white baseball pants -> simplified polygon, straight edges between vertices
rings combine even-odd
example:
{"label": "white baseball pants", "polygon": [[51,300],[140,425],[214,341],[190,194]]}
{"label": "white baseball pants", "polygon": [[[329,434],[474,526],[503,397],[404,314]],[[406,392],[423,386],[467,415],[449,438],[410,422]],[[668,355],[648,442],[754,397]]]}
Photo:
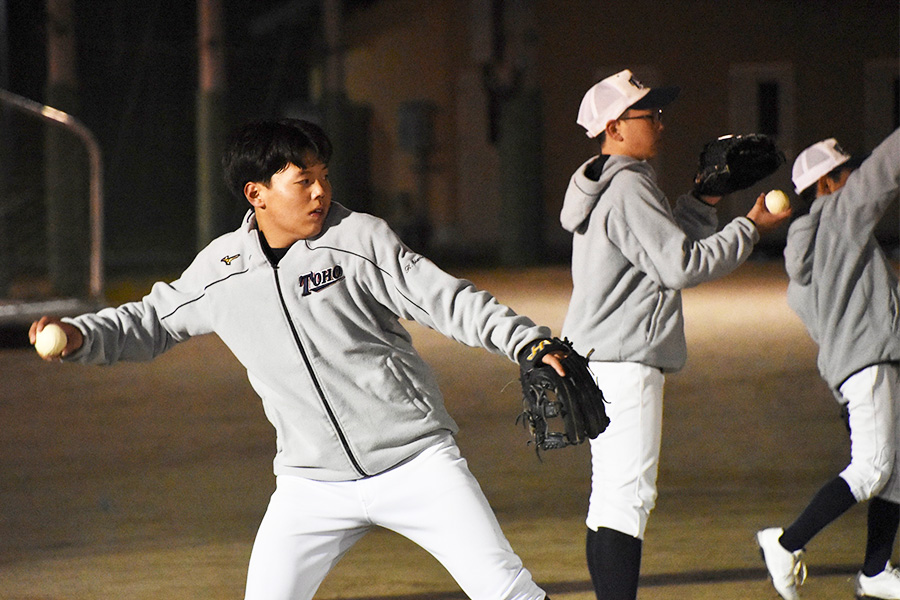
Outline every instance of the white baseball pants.
{"label": "white baseball pants", "polygon": [[840,393],[848,402],[851,436],[851,462],[840,475],[847,483],[857,501],[863,501],[875,496],[896,503],[900,503],[900,368],[897,364],[884,363],[868,367],[854,374],[841,385]]}
{"label": "white baseball pants", "polygon": [[662,425],[664,376],[660,370],[637,363],[623,362],[590,362],[589,366],[608,403],[606,409],[611,422],[606,431],[591,441],[592,463],[592,485],[586,524],[592,530],[602,527],[613,529],[643,540],[649,516],[657,497],[657,479]]}
{"label": "white baseball pants", "polygon": [[398,467],[367,479],[339,482],[324,482],[289,476],[280,476],[255,540],[249,564],[245,600],[307,600],[311,598],[327,574],[350,548],[372,527],[380,526],[405,536],[432,554],[449,572],[472,600],[538,600],[546,598],[507,541],[478,483],[470,472],[453,439],[448,435],[438,443]]}

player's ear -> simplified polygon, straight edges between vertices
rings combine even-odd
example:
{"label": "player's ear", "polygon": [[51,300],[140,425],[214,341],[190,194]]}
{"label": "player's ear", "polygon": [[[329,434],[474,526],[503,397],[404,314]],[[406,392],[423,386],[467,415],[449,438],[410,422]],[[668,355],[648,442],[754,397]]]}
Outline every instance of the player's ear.
{"label": "player's ear", "polygon": [[841,189],[846,181],[846,176],[844,171],[839,172],[837,179],[828,175],[823,176],[821,179],[825,180],[825,194],[831,194]]}
{"label": "player's ear", "polygon": [[832,182],[828,176],[829,175],[824,175],[818,179],[816,183],[816,197],[824,196],[833,193],[833,189]]}
{"label": "player's ear", "polygon": [[252,181],[245,183],[244,188],[243,187],[244,196],[253,207],[263,209],[265,208],[265,203],[261,188],[261,184]]}
{"label": "player's ear", "polygon": [[608,139],[612,139],[621,142],[623,138],[619,130],[619,121],[617,120],[607,122],[605,129],[606,134]]}

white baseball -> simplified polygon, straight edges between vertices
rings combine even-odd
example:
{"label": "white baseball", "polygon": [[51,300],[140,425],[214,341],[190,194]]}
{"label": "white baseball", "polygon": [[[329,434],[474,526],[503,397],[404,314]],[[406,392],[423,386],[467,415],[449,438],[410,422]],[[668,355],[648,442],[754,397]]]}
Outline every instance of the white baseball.
{"label": "white baseball", "polygon": [[42,330],[37,333],[35,343],[35,348],[39,355],[43,357],[52,357],[60,355],[66,346],[67,342],[67,337],[64,331],[60,326],[51,323],[45,326]]}
{"label": "white baseball", "polygon": [[781,213],[788,210],[790,207],[790,202],[787,195],[783,191],[775,189],[767,193],[765,197],[765,204],[768,211],[774,214]]}

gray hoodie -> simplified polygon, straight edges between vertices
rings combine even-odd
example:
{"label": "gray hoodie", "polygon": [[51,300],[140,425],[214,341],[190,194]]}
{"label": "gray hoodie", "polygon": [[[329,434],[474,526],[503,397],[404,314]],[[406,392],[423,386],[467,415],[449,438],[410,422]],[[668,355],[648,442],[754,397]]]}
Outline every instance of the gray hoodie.
{"label": "gray hoodie", "polygon": [[262,252],[254,213],[249,212],[242,227],[211,242],[173,284],[157,283],[143,300],[68,320],[84,332],[84,346],[66,360],[107,365],[122,360],[149,360],[192,336],[216,332],[242,364],[276,432],[275,472],[322,480],[350,480],[381,473],[423,450],[458,427],[446,410],[434,374],[416,351],[399,318],[414,320],[468,346],[482,347],[515,361],[519,351],[536,338],[550,337],[550,331],[517,314],[469,282],[452,277],[424,257],[406,248],[383,221],[333,203],[320,235],[294,244],[274,267]]}
{"label": "gray hoodie", "polygon": [[560,219],[563,227],[574,234],[572,265],[573,293],[562,331],[582,354],[594,350],[590,360],[639,362],[666,371],[678,371],[686,362],[686,348],[680,290],[720,277],[732,271],[747,259],[759,237],[753,222],[744,217],[736,218],[716,234],[717,216],[715,208],[688,194],[678,198],[674,211],[657,184],[654,171],[647,162],[620,155],[608,157],[597,182],[587,178],[585,169],[594,159],[587,161],[573,174],[566,193]]}
{"label": "gray hoodie", "polygon": [[875,227],[892,201],[896,201],[900,184],[900,129],[885,139],[864,163],[850,175],[845,185],[833,194],[816,199],[807,215],[800,217],[790,226],[784,255],[786,270],[789,276],[788,303],[805,324],[812,338],[819,345],[818,366],[823,378],[835,392],[848,377],[866,367],[880,362],[900,361],[900,286],[897,275],[874,236]]}

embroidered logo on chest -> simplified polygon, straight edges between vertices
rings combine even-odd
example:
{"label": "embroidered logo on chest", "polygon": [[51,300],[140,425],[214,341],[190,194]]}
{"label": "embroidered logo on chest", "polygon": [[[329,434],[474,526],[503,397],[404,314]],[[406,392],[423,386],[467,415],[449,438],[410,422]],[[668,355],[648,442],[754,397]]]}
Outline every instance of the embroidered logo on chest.
{"label": "embroidered logo on chest", "polygon": [[339,264],[321,271],[304,274],[299,277],[299,283],[302,289],[302,296],[307,296],[314,292],[318,292],[345,279],[343,271]]}

